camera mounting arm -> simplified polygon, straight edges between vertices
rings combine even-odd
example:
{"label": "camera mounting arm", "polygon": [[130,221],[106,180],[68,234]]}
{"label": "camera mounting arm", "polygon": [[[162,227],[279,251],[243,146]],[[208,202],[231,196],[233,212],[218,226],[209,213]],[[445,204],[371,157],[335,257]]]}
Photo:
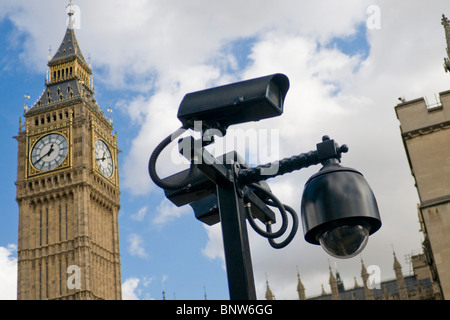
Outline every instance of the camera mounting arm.
{"label": "camera mounting arm", "polygon": [[[317,150],[304,153],[271,163],[266,164],[251,168],[242,168],[238,169],[236,177],[241,187],[247,185],[263,180],[265,180],[322,163],[324,165],[330,162],[339,162],[343,153],[347,153],[349,149],[347,145],[340,146],[332,139],[327,136],[322,136],[322,142],[317,144]],[[198,166],[202,167],[201,171],[207,175],[209,179],[216,183],[223,181],[231,182],[234,178],[233,175],[222,163],[217,163],[216,159],[203,148],[196,148],[197,141],[192,137],[187,137],[179,140],[179,152]]]}
{"label": "camera mounting arm", "polygon": [[325,164],[332,161],[339,162],[342,154],[348,152],[348,147],[345,145],[340,146],[327,136],[324,136],[321,143],[317,144],[317,150],[312,151],[274,162],[252,168],[241,169],[238,174],[238,180],[241,185],[246,185],[278,176],[315,165],[320,163]]}

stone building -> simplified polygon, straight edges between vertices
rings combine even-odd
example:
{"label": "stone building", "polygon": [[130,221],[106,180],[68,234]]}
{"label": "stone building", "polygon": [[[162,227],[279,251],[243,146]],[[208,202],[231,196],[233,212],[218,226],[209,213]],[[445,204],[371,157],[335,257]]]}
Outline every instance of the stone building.
{"label": "stone building", "polygon": [[352,288],[345,289],[343,285],[339,289],[337,279],[340,278],[338,271],[335,276],[330,267],[330,277],[329,284],[331,288],[331,294],[323,291],[321,295],[307,299],[310,300],[435,300],[440,298],[439,294],[434,287],[429,274],[423,273],[422,266],[424,258],[423,254],[415,256],[412,260],[413,268],[413,275],[403,275],[401,266],[394,252],[394,257],[393,268],[395,272],[396,279],[386,280],[379,283],[370,283],[369,275],[363,261],[361,259],[361,271],[362,285],[358,284],[355,276],[355,282]]}
{"label": "stone building", "polygon": [[18,253],[18,275],[17,298],[21,300],[40,299],[121,299],[121,279],[118,225],[118,214],[120,206],[120,196],[118,172],[118,155],[117,136],[112,133],[113,128],[111,123],[100,109],[94,97],[91,66],[86,62],[75,35],[72,2],[68,5],[69,23],[61,44],[53,57],[49,57],[45,90],[34,106],[25,111],[25,124],[21,124],[17,135],[18,151],[16,194],[19,212]]}
{"label": "stone building", "polygon": [[[312,297],[307,297],[305,293],[305,288],[297,271],[297,291],[299,300],[434,300],[441,299],[440,292],[436,288],[431,279],[431,275],[427,266],[424,254],[419,254],[411,257],[411,261],[413,270],[413,274],[409,275],[404,275],[400,264],[394,252],[393,270],[395,271],[395,279],[386,280],[379,283],[371,282],[368,271],[362,259],[361,262],[361,275],[362,284],[359,284],[356,277],[352,288],[346,288],[338,271],[334,274],[330,266],[328,283],[331,292],[327,292],[322,283],[322,291],[320,295]],[[275,294],[271,290],[267,280],[266,299],[271,300],[275,298]]]}
{"label": "stone building", "polygon": [[[450,299],[450,146],[450,91],[446,91],[439,94],[439,101],[433,105],[429,105],[424,98],[407,101],[403,101],[394,108],[400,122],[401,134],[406,154],[419,196],[418,213],[421,229],[424,235],[424,252],[432,272],[432,280],[439,285],[444,299]],[[448,58],[444,58],[444,67],[446,72],[450,71],[450,22],[444,15],[441,20],[446,33]]]}

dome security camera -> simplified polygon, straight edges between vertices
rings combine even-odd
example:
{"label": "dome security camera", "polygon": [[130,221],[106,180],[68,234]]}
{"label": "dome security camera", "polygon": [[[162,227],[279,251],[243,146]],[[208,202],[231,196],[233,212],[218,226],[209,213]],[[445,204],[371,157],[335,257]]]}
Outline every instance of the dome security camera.
{"label": "dome security camera", "polygon": [[375,197],[370,187],[361,173],[353,169],[344,167],[335,162],[329,162],[317,173],[310,178],[306,183],[302,198],[301,215],[306,242],[321,245],[324,250],[331,255],[338,258],[350,258],[355,256],[363,250],[367,243],[368,237],[381,227],[381,221]]}

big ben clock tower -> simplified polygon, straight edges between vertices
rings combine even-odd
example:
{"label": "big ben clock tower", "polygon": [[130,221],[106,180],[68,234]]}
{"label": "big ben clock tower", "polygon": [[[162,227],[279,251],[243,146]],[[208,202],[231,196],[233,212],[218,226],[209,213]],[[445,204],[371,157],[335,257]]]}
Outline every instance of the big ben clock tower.
{"label": "big ben clock tower", "polygon": [[116,134],[112,134],[112,124],[100,109],[94,97],[94,91],[91,79],[92,71],[82,54],[76,38],[73,26],[73,6],[69,3],[69,24],[59,50],[49,59],[45,90],[34,106],[24,112],[25,120],[16,138],[18,142],[17,199],[19,211],[18,264],[18,299],[121,299],[121,279],[118,222],[118,214],[120,207],[120,196],[118,170],[118,151]]}

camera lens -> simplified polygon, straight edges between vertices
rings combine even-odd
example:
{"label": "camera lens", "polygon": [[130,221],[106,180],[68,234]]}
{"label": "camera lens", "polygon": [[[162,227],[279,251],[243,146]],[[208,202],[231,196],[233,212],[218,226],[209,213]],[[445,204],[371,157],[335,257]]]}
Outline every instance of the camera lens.
{"label": "camera lens", "polygon": [[368,241],[369,235],[367,228],[361,225],[342,225],[323,232],[319,239],[319,242],[323,249],[329,254],[337,258],[344,259],[353,257],[359,254],[365,247]]}

